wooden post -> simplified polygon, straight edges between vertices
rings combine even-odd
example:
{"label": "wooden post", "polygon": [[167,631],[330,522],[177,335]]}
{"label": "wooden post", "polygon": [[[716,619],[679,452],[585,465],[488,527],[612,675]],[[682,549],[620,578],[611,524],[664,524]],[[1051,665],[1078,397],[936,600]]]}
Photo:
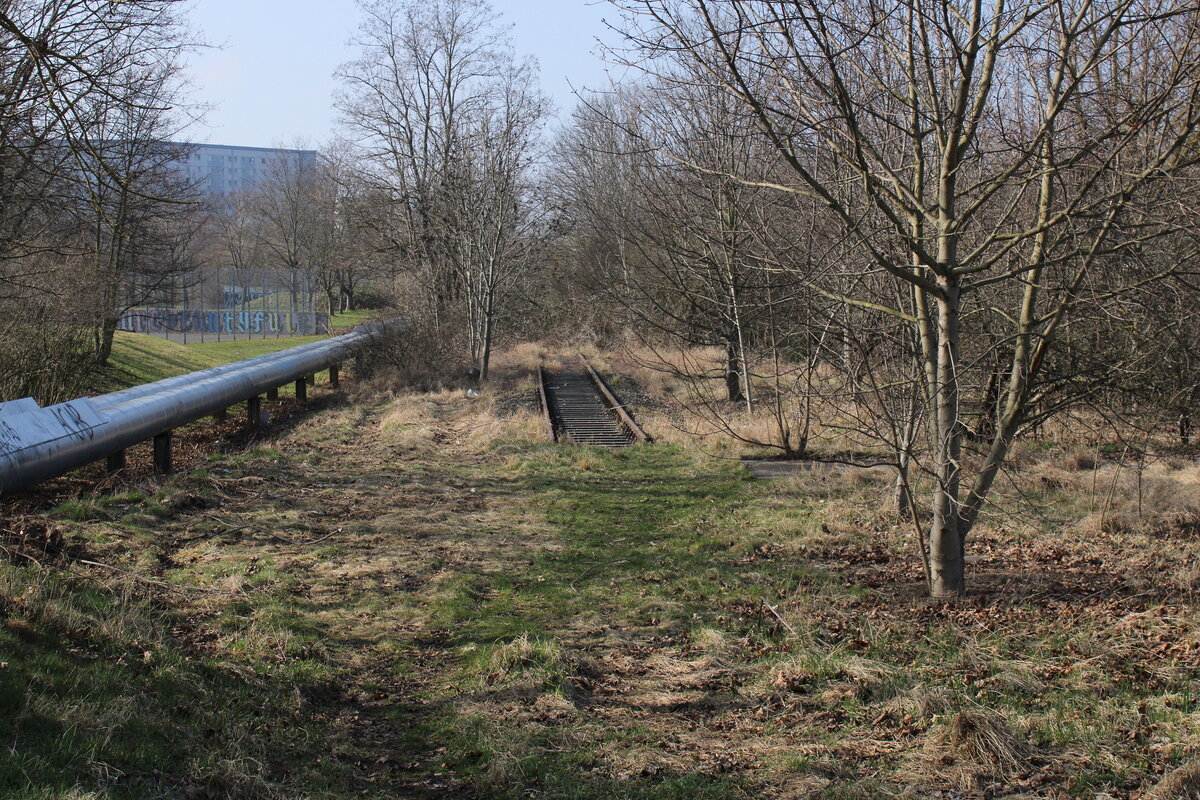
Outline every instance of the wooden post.
{"label": "wooden post", "polygon": [[339,365],[335,363],[329,366],[329,375],[331,387],[338,388],[340,384],[339,379]]}
{"label": "wooden post", "polygon": [[249,427],[258,427],[261,423],[261,399],[258,395],[247,399],[247,419]]}
{"label": "wooden post", "polygon": [[215,420],[220,421],[225,421],[228,417],[227,408],[222,408],[215,412],[213,416]]}
{"label": "wooden post", "polygon": [[278,387],[273,387],[268,389],[266,393],[266,399],[269,401],[278,401]]}
{"label": "wooden post", "polygon": [[173,471],[172,456],[172,431],[167,431],[156,435],[153,439],[153,456],[154,468],[157,473],[165,475],[169,474]]}
{"label": "wooden post", "polygon": [[126,464],[126,452],[122,450],[108,455],[106,459],[106,469],[109,474],[117,473],[125,468]]}
{"label": "wooden post", "polygon": [[305,401],[307,398],[307,383],[306,379],[302,377],[295,382],[295,389],[296,399],[300,401]]}

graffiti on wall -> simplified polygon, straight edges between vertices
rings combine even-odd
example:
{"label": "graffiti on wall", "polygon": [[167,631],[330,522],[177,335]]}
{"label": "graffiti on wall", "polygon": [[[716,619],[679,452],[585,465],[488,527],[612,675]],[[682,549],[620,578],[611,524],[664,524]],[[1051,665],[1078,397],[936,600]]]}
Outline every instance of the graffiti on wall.
{"label": "graffiti on wall", "polygon": [[118,326],[118,330],[141,333],[162,334],[181,332],[213,334],[312,335],[328,333],[328,314],[315,312],[265,311],[219,311],[197,310],[182,311],[167,309],[134,309],[125,313]]}

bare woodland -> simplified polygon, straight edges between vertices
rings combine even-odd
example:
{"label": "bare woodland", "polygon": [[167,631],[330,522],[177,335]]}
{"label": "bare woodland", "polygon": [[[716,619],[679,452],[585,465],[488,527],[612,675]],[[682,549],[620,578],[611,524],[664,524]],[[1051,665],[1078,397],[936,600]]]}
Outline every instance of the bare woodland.
{"label": "bare woodland", "polygon": [[[661,364],[692,389],[689,409],[717,433],[785,456],[889,465],[895,481],[895,513],[911,524],[933,596],[962,594],[968,539],[1016,441],[1071,415],[1142,431],[1165,447],[1192,447],[1200,387],[1195,355],[1200,8],[1172,0],[829,3],[794,0],[612,0],[618,42],[604,56],[630,68],[625,84],[586,94],[557,131],[533,62],[513,52],[501,19],[484,0],[363,0],[356,58],[338,71],[343,134],[312,168],[281,167],[258,187],[213,205],[171,171],[186,146],[170,143],[195,110],[182,101],[179,57],[195,43],[174,0],[15,2],[0,6],[0,307],[0,374],[5,395],[60,399],[77,391],[87,364],[105,363],[120,314],[183,290],[199,267],[277,268],[308,281],[331,313],[362,305],[389,306],[404,316],[428,357],[479,369],[485,379],[498,344],[549,335],[720,355]],[[737,421],[749,415],[769,422],[750,431]]]}
{"label": "bare woodland", "polygon": [[[801,381],[801,393],[839,391],[854,411],[853,433],[885,448],[898,474],[898,511],[915,519],[933,595],[963,592],[965,545],[1015,438],[1050,415],[1123,382],[1104,351],[1083,355],[1111,365],[1101,376],[1076,367],[1062,345],[1090,338],[1071,323],[1124,313],[1153,293],[1183,285],[1194,253],[1188,233],[1197,117],[1197,10],[1192,4],[1139,2],[1015,4],[737,2],[620,2],[627,47],[615,54],[647,74],[646,94],[656,106],[673,101],[674,121],[706,110],[726,134],[765,147],[770,156],[739,161],[732,148],[703,150],[715,137],[695,135],[681,142],[651,115],[610,115],[602,122],[625,127],[646,167],[745,191],[766,189],[783,213],[745,214],[746,224],[721,236],[721,221],[709,226],[725,247],[718,257],[683,257],[694,264],[749,264],[756,277],[723,278],[728,296],[775,273],[790,294],[836,301],[809,314],[803,334],[752,338],[771,354],[825,348],[824,362],[837,365],[837,345],[844,351],[837,380]],[[803,300],[780,303],[767,296],[764,317],[807,312]],[[779,219],[788,218],[808,245],[778,247]],[[746,344],[745,332],[721,337],[731,353]],[[1105,350],[1112,339],[1093,335],[1088,345]],[[919,503],[912,487],[927,484],[927,500]],[[742,236],[756,244],[731,257]],[[1181,419],[1191,413],[1176,393]]]}

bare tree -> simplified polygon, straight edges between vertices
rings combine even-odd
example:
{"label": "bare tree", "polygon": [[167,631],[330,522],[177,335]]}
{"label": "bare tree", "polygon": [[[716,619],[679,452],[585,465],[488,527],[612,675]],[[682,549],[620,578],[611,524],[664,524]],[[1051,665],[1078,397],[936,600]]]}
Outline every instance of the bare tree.
{"label": "bare tree", "polygon": [[106,364],[117,327],[125,312],[151,302],[174,302],[173,294],[196,266],[195,238],[204,221],[197,194],[178,166],[189,154],[188,146],[173,142],[177,129],[171,114],[178,88],[175,63],[165,62],[138,69],[125,82],[136,91],[116,102],[107,97],[93,98],[87,140],[78,152],[80,182],[88,212],[88,247],[96,308],[94,330],[96,361]]}
{"label": "bare tree", "polygon": [[530,65],[511,65],[495,77],[496,82],[485,101],[466,122],[462,146],[451,174],[455,209],[451,217],[456,222],[449,234],[451,259],[464,287],[471,358],[486,381],[495,337],[498,309],[538,241],[537,228],[541,215],[535,200],[532,168],[540,149],[539,138],[548,105],[535,84],[536,77]]}
{"label": "bare tree", "polygon": [[387,238],[399,266],[424,288],[426,305],[436,329],[445,330],[451,318],[464,319],[466,339],[481,370],[485,373],[494,333],[496,303],[507,277],[518,267],[525,244],[523,230],[531,210],[526,190],[539,128],[547,105],[534,85],[532,65],[515,61],[491,7],[481,0],[439,0],[427,4],[408,0],[376,0],[360,3],[366,19],[356,40],[363,56],[339,70],[346,88],[339,104],[377,194],[387,198],[392,222]]}
{"label": "bare tree", "polygon": [[[928,471],[933,480],[928,535],[931,592],[939,597],[964,591],[964,546],[1011,445],[1045,386],[1039,382],[1056,334],[1087,290],[1094,300],[1171,269],[1168,264],[1134,277],[1106,267],[1125,250],[1172,227],[1166,208],[1150,199],[1156,186],[1179,177],[1192,162],[1197,121],[1197,9],[1191,2],[1059,0],[1034,5],[972,2],[823,3],[812,0],[615,0],[626,12],[625,33],[642,66],[671,79],[680,60],[740,102],[789,168],[789,180],[772,183],[778,190],[815,199],[877,270],[906,287],[901,306],[877,309],[911,321],[920,356],[922,396],[933,453]],[[995,432],[983,445],[977,465],[965,463],[962,394],[966,358],[983,332],[964,324],[964,314],[986,291],[991,300],[1003,300],[1004,385],[998,393]]]}
{"label": "bare tree", "polygon": [[64,224],[63,212],[72,209],[79,196],[78,184],[100,164],[103,148],[98,148],[97,106],[135,108],[146,101],[144,78],[174,61],[187,43],[177,12],[184,0],[132,0],[116,3],[99,0],[11,0],[0,5],[0,259],[0,285],[20,284],[29,271],[22,256],[45,251],[73,249],[77,242],[69,225]]}
{"label": "bare tree", "polygon": [[307,295],[316,288],[316,267],[314,260],[317,239],[321,234],[318,200],[321,169],[317,159],[298,147],[292,150],[280,152],[272,157],[262,178],[250,192],[250,201],[263,248],[264,260],[260,266],[270,266],[287,284],[293,310],[299,308],[301,297]]}

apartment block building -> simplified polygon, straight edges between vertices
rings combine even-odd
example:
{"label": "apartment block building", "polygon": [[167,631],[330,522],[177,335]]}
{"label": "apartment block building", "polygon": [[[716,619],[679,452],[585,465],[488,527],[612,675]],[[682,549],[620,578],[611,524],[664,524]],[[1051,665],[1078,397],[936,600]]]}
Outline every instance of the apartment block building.
{"label": "apartment block building", "polygon": [[241,190],[250,189],[271,175],[292,172],[315,165],[317,158],[317,151],[204,144],[190,144],[183,165],[187,180],[214,197],[222,197]]}

